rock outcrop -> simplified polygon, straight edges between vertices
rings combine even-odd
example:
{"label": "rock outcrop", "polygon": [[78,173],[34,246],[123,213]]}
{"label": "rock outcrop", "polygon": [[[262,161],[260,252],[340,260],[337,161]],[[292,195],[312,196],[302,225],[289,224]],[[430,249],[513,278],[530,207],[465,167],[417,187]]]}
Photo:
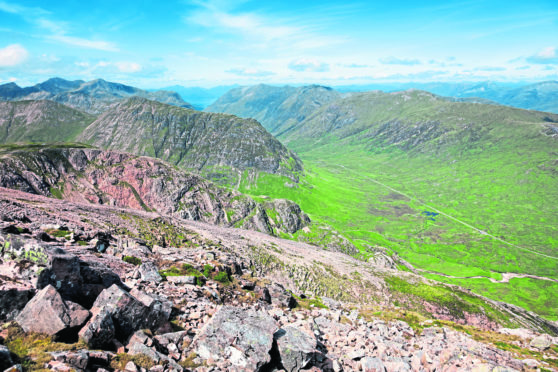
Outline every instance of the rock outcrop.
{"label": "rock outcrop", "polygon": [[169,164],[156,159],[117,152],[82,148],[51,148],[47,147],[38,151],[16,150],[0,158],[0,186],[78,202],[84,202],[153,211],[182,218],[222,225],[248,228],[270,234],[293,233],[309,225],[310,220],[297,204],[287,200],[271,200],[260,203],[251,198],[236,192],[221,188],[195,175],[178,170]]}

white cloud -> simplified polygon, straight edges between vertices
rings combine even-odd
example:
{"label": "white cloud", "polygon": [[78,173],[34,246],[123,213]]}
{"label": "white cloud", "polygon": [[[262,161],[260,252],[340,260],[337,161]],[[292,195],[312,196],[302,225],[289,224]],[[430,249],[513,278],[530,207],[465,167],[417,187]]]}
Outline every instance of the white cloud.
{"label": "white cloud", "polygon": [[225,72],[240,76],[262,77],[267,76],[273,75],[275,74],[269,71],[260,70],[255,68],[234,68],[232,69],[226,70]]}
{"label": "white cloud", "polygon": [[119,50],[113,43],[105,41],[97,40],[91,40],[83,38],[75,37],[62,34],[57,34],[48,36],[49,39],[67,44],[69,45],[92,49],[114,52]]}
{"label": "white cloud", "polygon": [[417,59],[403,59],[391,56],[390,57],[382,58],[378,61],[383,64],[394,65],[405,65],[409,66],[414,65],[418,65],[422,63]]}
{"label": "white cloud", "polygon": [[10,67],[18,65],[25,61],[27,59],[29,54],[25,48],[18,44],[13,44],[1,49],[0,50],[0,67]]}
{"label": "white cloud", "polygon": [[543,49],[533,56],[526,58],[528,62],[540,64],[558,64],[558,55],[557,51],[555,47],[550,46]]}
{"label": "white cloud", "polygon": [[131,73],[133,73],[138,72],[142,70],[142,66],[139,64],[134,62],[120,61],[122,62],[118,62],[114,63],[114,64],[120,72]]}
{"label": "white cloud", "polygon": [[329,71],[329,66],[327,63],[318,61],[318,60],[310,58],[301,58],[290,62],[289,66],[290,69],[296,71],[307,71],[322,72]]}

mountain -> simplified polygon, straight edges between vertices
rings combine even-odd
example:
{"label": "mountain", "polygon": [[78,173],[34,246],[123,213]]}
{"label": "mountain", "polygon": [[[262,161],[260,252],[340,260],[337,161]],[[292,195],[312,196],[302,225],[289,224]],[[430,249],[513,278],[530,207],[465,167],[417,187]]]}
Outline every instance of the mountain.
{"label": "mountain", "polygon": [[190,103],[198,110],[202,110],[216,101],[220,97],[230,90],[238,87],[238,85],[218,86],[210,88],[194,87],[186,87],[179,85],[170,86],[161,88],[158,90],[171,91],[178,93],[184,100]]}
{"label": "mountain", "polygon": [[186,102],[175,92],[161,91],[149,92],[133,87],[122,84],[110,82],[100,79],[84,82],[79,80],[75,81],[69,81],[59,78],[53,78],[31,87],[21,88],[14,83],[0,85],[0,99],[5,100],[35,100],[42,99],[55,101],[91,114],[98,114],[104,111],[113,104],[133,96],[142,97],[181,107],[192,108],[192,106]]}
{"label": "mountain", "polygon": [[[558,240],[558,216],[550,200],[558,199],[558,115],[497,105],[461,102],[422,91],[412,90],[392,93],[375,92],[355,93],[322,106],[278,137],[290,149],[297,152],[305,164],[305,175],[296,188],[281,188],[285,180],[270,176],[241,184],[240,190],[245,193],[293,200],[315,220],[334,228],[359,247],[363,255],[373,254],[374,247],[381,246],[390,249],[427,277],[463,286],[493,298],[516,304],[558,320],[558,302],[550,294],[558,289],[558,257],[554,242]],[[535,298],[519,288],[528,288]],[[245,97],[246,100],[258,101],[258,97]]]}
{"label": "mountain", "polygon": [[0,146],[0,187],[6,187],[30,193],[54,197],[74,202],[100,204],[156,212],[175,217],[221,225],[240,227],[264,232],[270,234],[293,233],[309,225],[310,221],[297,205],[287,200],[270,200],[258,202],[237,192],[218,187],[198,176],[184,172],[160,160],[123,153],[69,145],[58,145]]}
{"label": "mountain", "polygon": [[292,87],[288,86],[278,87],[260,84],[255,86],[232,89],[207,108],[205,111],[231,114],[246,118],[252,118],[257,120],[272,134],[277,135],[289,129],[302,121],[321,106],[339,99],[343,95],[330,88],[316,85],[300,87]]}
{"label": "mountain", "polygon": [[372,90],[380,90],[388,92],[393,92],[414,89],[424,90],[438,95],[459,98],[475,98],[484,99],[506,105],[520,108],[558,113],[558,82],[554,81],[539,82],[534,84],[507,83],[488,81],[483,82],[442,83],[393,83],[343,86],[336,86],[335,89],[341,92],[364,92]]}
{"label": "mountain", "polygon": [[302,164],[297,157],[272,136],[255,120],[243,119],[230,115],[206,113],[168,105],[135,97],[113,106],[101,115],[77,137],[77,140],[102,148],[119,150],[159,158],[183,168],[207,175],[211,178],[226,177],[229,184],[244,171],[273,173],[286,176],[293,181],[298,180],[298,175],[302,170]]}
{"label": "mountain", "polygon": [[53,101],[40,100],[38,101],[26,101],[4,102],[0,101],[0,143],[25,142],[55,142],[71,140],[93,121],[94,117]]}

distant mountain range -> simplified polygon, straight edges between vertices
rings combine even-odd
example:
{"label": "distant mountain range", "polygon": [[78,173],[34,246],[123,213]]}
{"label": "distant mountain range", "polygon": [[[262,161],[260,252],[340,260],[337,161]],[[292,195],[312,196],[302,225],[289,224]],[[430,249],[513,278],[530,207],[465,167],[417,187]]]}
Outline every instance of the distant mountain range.
{"label": "distant mountain range", "polygon": [[376,84],[366,85],[338,86],[334,88],[341,92],[363,92],[373,90],[380,90],[388,92],[400,91],[410,89],[418,89],[427,91],[435,94],[449,97],[464,98],[470,98],[475,97],[489,100],[501,104],[520,108],[558,113],[558,81],[547,81],[527,85],[515,83],[504,83],[487,81],[478,83],[412,83]]}
{"label": "distant mountain range", "polygon": [[52,78],[42,83],[29,87],[20,88],[16,83],[9,83],[0,85],[0,100],[48,100],[55,101],[91,114],[98,114],[104,111],[111,105],[129,97],[136,96],[154,100],[165,103],[181,107],[193,108],[190,104],[184,101],[176,92],[164,91],[149,92],[141,89],[126,85],[112,82],[108,82],[102,79],[98,79],[86,82],[80,80],[70,81],[59,78]]}

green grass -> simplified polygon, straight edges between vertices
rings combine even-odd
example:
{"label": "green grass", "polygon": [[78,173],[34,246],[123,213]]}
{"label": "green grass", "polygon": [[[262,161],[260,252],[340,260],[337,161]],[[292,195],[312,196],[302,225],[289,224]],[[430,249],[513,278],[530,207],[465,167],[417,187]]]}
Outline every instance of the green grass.
{"label": "green grass", "polygon": [[142,264],[142,260],[139,258],[132,256],[124,256],[122,260],[125,262],[126,262],[133,265],[138,266]]}
{"label": "green grass", "polygon": [[[546,164],[549,155],[545,151],[526,153],[512,151],[509,144],[500,144],[500,151],[495,150],[489,154],[466,154],[453,163],[427,156],[411,157],[397,150],[383,153],[373,153],[363,145],[351,145],[343,150],[341,146],[324,146],[300,154],[306,166],[306,175],[296,188],[284,188],[285,178],[272,175],[261,175],[255,184],[243,180],[239,189],[248,194],[290,199],[298,203],[314,222],[328,225],[339,231],[364,253],[367,246],[380,246],[388,248],[418,268],[457,277],[484,276],[500,280],[502,272],[530,274],[558,279],[558,260],[549,259],[532,252],[555,256],[558,245],[558,215],[551,200],[558,200],[558,191],[554,173],[536,165]],[[493,283],[488,280],[472,279],[457,280],[440,276],[430,276],[439,281],[459,284],[491,298],[516,304],[552,320],[558,319],[558,302],[555,298],[556,283],[532,279],[519,279],[504,283]],[[505,244],[443,215],[436,216],[434,222],[421,212],[434,208],[504,240],[512,245]],[[527,163],[530,173],[515,165]],[[407,197],[395,192],[386,186],[403,192]]]}

